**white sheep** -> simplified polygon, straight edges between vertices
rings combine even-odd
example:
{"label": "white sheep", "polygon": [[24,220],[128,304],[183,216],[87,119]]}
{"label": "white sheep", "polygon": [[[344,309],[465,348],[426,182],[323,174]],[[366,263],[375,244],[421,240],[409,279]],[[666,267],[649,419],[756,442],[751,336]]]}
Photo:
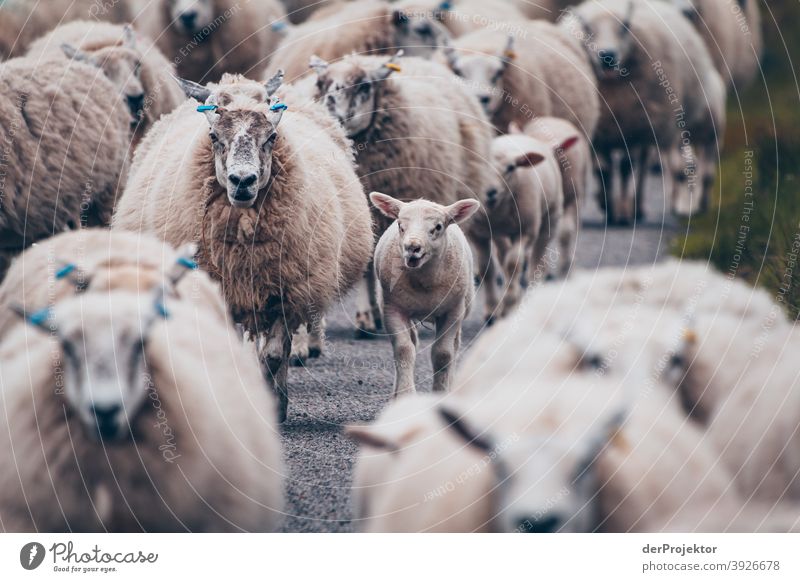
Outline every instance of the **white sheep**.
{"label": "white sheep", "polygon": [[[49,273],[28,268],[50,262],[54,253],[83,248],[88,262],[105,254],[125,260],[106,264],[98,273],[83,272],[92,282],[30,312],[12,304],[23,317],[0,341],[2,401],[0,405],[0,486],[0,519],[5,532],[110,531],[272,531],[278,526],[282,508],[282,465],[273,398],[264,388],[258,362],[235,337],[229,317],[218,314],[219,292],[204,273],[180,278],[192,264],[191,259],[148,237],[108,231],[63,234],[27,251],[13,268],[10,277],[47,286]],[[214,291],[210,296],[193,292],[196,286]],[[136,252],[138,244],[157,253]],[[124,253],[113,250],[119,240]],[[87,242],[102,245],[85,249]]]}
{"label": "white sheep", "polygon": [[423,199],[407,203],[374,191],[369,195],[373,205],[394,222],[384,233],[376,245],[374,263],[379,290],[378,296],[386,330],[390,334],[394,352],[396,370],[394,397],[415,393],[414,376],[417,342],[416,323],[430,321],[436,325],[436,338],[430,351],[434,373],[433,390],[439,392],[449,390],[453,366],[460,346],[461,326],[470,311],[474,294],[473,259],[469,244],[459,226],[470,218],[481,206],[475,199],[461,200],[446,207]]}
{"label": "white sheep", "polygon": [[254,75],[263,68],[285,34],[285,11],[279,0],[250,0],[241,3],[234,0],[143,0],[134,20],[135,28],[154,40],[160,49],[175,65],[180,76],[195,81],[218,81],[224,73]]}
{"label": "white sheep", "polygon": [[308,64],[313,55],[327,61],[337,60],[353,53],[374,55],[393,54],[400,48],[409,56],[427,57],[446,42],[449,34],[441,24],[427,14],[409,13],[383,0],[365,0],[336,5],[327,13],[321,11],[322,17],[313,19],[291,29],[275,52],[267,69],[267,77],[273,74],[279,69],[284,70],[287,78],[292,82],[309,72]]}
{"label": "white sheep", "polygon": [[[0,142],[11,145],[5,150],[0,181],[0,254],[6,257],[1,263],[36,241],[67,229],[109,223],[117,189],[126,176],[131,133],[129,108],[119,99],[117,90],[98,68],[89,64],[74,62],[67,65],[63,60],[50,60],[39,63],[32,59],[18,58],[0,64]],[[0,281],[5,272],[0,270]]]}
{"label": "white sheep", "polygon": [[[481,109],[468,90],[442,65],[417,58],[381,57],[352,55],[330,64],[319,58],[311,59],[316,76],[312,96],[327,106],[330,113],[342,123],[348,135],[355,143],[357,171],[367,192],[379,191],[404,201],[422,197],[442,205],[450,205],[463,198],[480,196],[490,178],[491,169],[487,163],[492,130]],[[469,224],[466,230],[476,252],[477,275],[484,280],[488,296],[496,296],[491,249],[491,235],[481,214]],[[356,322],[358,336],[371,337],[379,326],[372,278],[369,273],[359,289]],[[375,211],[374,222],[377,237],[381,235],[390,223],[384,216]]]}
{"label": "white sheep", "polygon": [[[582,43],[594,66],[603,103],[599,124],[593,142],[600,156],[600,201],[610,223],[629,223],[642,216],[646,177],[654,148],[658,149],[664,171],[664,186],[669,198],[673,196],[672,175],[676,169],[669,167],[672,152],[688,142],[694,147],[701,173],[699,199],[707,199],[715,175],[717,150],[725,129],[725,84],[716,70],[701,37],[679,10],[664,2],[644,2],[632,0],[590,0],[570,10],[561,21],[562,28]],[[621,150],[625,155],[614,156]]]}
{"label": "white sheep", "polygon": [[367,200],[352,164],[352,146],[339,126],[320,105],[294,103],[291,91],[285,104],[273,97],[281,82],[281,74],[264,84],[227,74],[218,85],[201,86],[184,80],[186,92],[194,98],[156,123],[137,150],[131,174],[113,221],[116,228],[154,233],[177,246],[193,241],[199,245],[198,263],[223,285],[223,293],[236,322],[242,324],[252,337],[265,336],[259,347],[268,379],[280,397],[280,421],[285,420],[288,405],[287,380],[292,334],[301,323],[310,323],[362,278],[374,246]]}
{"label": "white sheep", "polygon": [[175,71],[171,63],[153,46],[142,52],[142,48],[153,44],[150,40],[138,37],[131,27],[95,21],[75,21],[57,28],[33,43],[25,56],[38,60],[60,55],[97,66],[117,86],[120,95],[130,110],[132,126],[135,130],[135,143],[139,141],[149,127],[162,115],[168,113],[185,101],[185,96],[173,79]]}
{"label": "white sheep", "polygon": [[555,151],[561,172],[564,196],[564,210],[558,227],[558,241],[559,245],[557,275],[564,277],[569,271],[574,259],[577,241],[577,235],[580,224],[580,208],[585,199],[591,170],[593,166],[590,145],[583,134],[571,123],[563,119],[552,117],[537,117],[523,128],[523,132],[548,144]]}
{"label": "white sheep", "polygon": [[569,150],[580,139],[578,134],[569,135],[554,147],[550,143],[521,133],[497,136],[491,143],[491,162],[495,171],[482,200],[487,210],[487,235],[493,238],[497,247],[506,285],[500,308],[487,302],[486,309],[487,321],[491,322],[497,316],[508,316],[518,303],[522,289],[542,281],[548,272],[545,251],[558,234],[564,209],[564,190],[558,152]]}
{"label": "white sheep", "polygon": [[555,25],[544,21],[520,23],[520,30],[512,31],[483,29],[463,36],[452,41],[439,57],[458,75],[465,79],[499,132],[505,132],[512,121],[523,126],[535,116],[554,116],[570,120],[589,138],[594,135],[600,114],[596,82],[587,56],[576,39]]}

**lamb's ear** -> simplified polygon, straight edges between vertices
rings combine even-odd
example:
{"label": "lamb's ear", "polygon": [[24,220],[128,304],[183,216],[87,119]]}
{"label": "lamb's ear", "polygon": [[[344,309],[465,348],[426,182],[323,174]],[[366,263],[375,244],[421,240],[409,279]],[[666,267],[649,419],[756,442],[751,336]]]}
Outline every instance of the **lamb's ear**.
{"label": "lamb's ear", "polygon": [[397,451],[399,448],[398,443],[394,442],[384,435],[381,435],[375,427],[367,425],[347,425],[344,430],[345,435],[358,443],[362,446],[375,449],[387,451]]}
{"label": "lamb's ear", "polygon": [[517,122],[513,121],[509,123],[508,130],[508,134],[522,134],[523,132],[520,126]]}
{"label": "lamb's ear", "polygon": [[371,73],[370,78],[372,82],[385,80],[390,75],[394,72],[401,72],[401,67],[396,63],[404,53],[402,49],[396,52],[386,63]]}
{"label": "lamb's ear", "polygon": [[403,202],[385,194],[378,192],[372,192],[369,197],[373,205],[383,214],[389,218],[393,219],[397,219],[402,208],[405,204]]}
{"label": "lamb's ear", "polygon": [[284,73],[283,69],[279,69],[272,78],[265,82],[265,86],[267,93],[268,101],[279,88],[282,84],[284,79]]}
{"label": "lamb's ear", "polygon": [[579,139],[579,136],[574,135],[567,138],[560,143],[556,148],[556,152],[562,151],[563,152],[567,151],[578,143]]}
{"label": "lamb's ear", "polygon": [[467,220],[476,212],[480,209],[480,203],[474,199],[463,199],[465,200],[460,200],[446,208],[447,216],[452,223],[460,224]]}
{"label": "lamb's ear", "polygon": [[205,103],[211,94],[211,90],[204,86],[191,81],[173,76],[173,77],[188,97],[195,99],[201,103]]}
{"label": "lamb's ear", "polygon": [[123,46],[130,49],[136,49],[136,36],[134,30],[130,24],[126,24],[123,28]]}
{"label": "lamb's ear", "polygon": [[523,154],[516,159],[515,164],[518,167],[531,167],[535,166],[545,160],[545,156],[541,154],[534,152],[528,152]]}
{"label": "lamb's ear", "polygon": [[98,66],[97,61],[89,54],[67,43],[62,43],[61,48],[65,55],[69,58],[76,61],[81,62],[95,66]]}
{"label": "lamb's ear", "polygon": [[406,25],[409,21],[408,17],[404,11],[399,9],[395,9],[392,14],[392,22],[394,26],[398,27]]}
{"label": "lamb's ear", "polygon": [[329,64],[328,62],[322,59],[316,55],[312,55],[309,60],[309,67],[314,70],[318,77],[322,77],[326,74]]}

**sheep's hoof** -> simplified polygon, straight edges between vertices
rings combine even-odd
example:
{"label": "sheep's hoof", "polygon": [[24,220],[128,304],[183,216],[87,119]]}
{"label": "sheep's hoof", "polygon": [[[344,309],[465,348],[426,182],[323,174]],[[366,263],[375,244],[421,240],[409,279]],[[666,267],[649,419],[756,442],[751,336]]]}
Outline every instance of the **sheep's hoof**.
{"label": "sheep's hoof", "polygon": [[313,346],[309,348],[309,353],[308,357],[312,359],[319,358],[322,354],[322,347]]}
{"label": "sheep's hoof", "polygon": [[495,318],[494,314],[489,314],[491,315],[486,316],[484,322],[485,326],[488,327],[493,325],[495,321]]}
{"label": "sheep's hoof", "polygon": [[356,339],[372,339],[376,337],[376,333],[377,331],[374,319],[371,312],[361,312],[356,314],[356,326],[355,335]]}

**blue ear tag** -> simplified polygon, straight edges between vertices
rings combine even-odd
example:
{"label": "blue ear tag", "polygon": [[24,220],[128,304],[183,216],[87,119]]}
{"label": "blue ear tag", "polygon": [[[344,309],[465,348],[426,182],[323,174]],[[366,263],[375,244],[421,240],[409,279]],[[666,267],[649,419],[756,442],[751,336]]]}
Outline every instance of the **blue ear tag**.
{"label": "blue ear tag", "polygon": [[177,263],[186,268],[191,270],[195,270],[198,268],[198,264],[194,261],[185,257],[180,257],[177,259]]}
{"label": "blue ear tag", "polygon": [[213,111],[217,109],[219,107],[216,105],[201,105],[197,107],[197,112],[202,112]]}
{"label": "blue ear tag", "polygon": [[169,312],[161,301],[157,301],[155,304],[156,311],[162,318],[167,319],[171,316]]}
{"label": "blue ear tag", "polygon": [[439,9],[445,11],[449,11],[452,9],[452,5],[450,1],[449,0],[445,0],[439,5]]}
{"label": "blue ear tag", "polygon": [[56,271],[55,275],[56,279],[62,279],[66,277],[76,269],[76,264],[69,263]]}
{"label": "blue ear tag", "polygon": [[270,107],[270,111],[277,111],[289,109],[287,105],[283,103],[277,103],[271,106]]}
{"label": "blue ear tag", "polygon": [[275,22],[271,24],[271,29],[274,31],[278,32],[283,30],[287,28],[287,26],[285,22],[279,21]]}
{"label": "blue ear tag", "polygon": [[50,308],[49,308],[44,308],[32,313],[28,317],[28,319],[31,324],[37,325],[41,325],[50,318]]}

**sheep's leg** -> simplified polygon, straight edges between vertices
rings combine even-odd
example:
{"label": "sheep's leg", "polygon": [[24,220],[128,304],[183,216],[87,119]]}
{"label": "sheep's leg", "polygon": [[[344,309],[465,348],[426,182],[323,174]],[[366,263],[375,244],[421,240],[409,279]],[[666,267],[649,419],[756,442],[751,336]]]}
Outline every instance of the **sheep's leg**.
{"label": "sheep's leg", "polygon": [[381,309],[378,303],[377,292],[377,280],[375,275],[373,262],[368,267],[368,275],[366,279],[367,283],[367,290],[369,295],[369,299],[374,325],[377,332],[383,327],[383,325]]}
{"label": "sheep's leg", "polygon": [[559,227],[559,241],[560,251],[559,276],[563,278],[567,276],[575,259],[577,240],[577,234],[579,222],[578,209],[578,204],[576,200],[565,209]]}
{"label": "sheep's leg", "polygon": [[414,373],[416,354],[416,348],[415,341],[416,331],[408,317],[394,309],[386,308],[384,312],[384,321],[387,331],[390,335],[393,348],[395,363],[395,374],[394,397],[396,398],[402,395],[415,393]]}
{"label": "sheep's leg", "polygon": [[293,335],[290,362],[292,366],[304,366],[309,356],[309,324],[303,323],[298,328]]}
{"label": "sheep's leg", "polygon": [[650,159],[652,151],[650,147],[643,146],[638,153],[638,157],[635,161],[634,173],[636,182],[635,185],[635,219],[638,221],[644,219],[644,204],[646,192],[645,191]]}
{"label": "sheep's leg", "polygon": [[512,242],[508,251],[502,258],[506,284],[502,300],[502,306],[501,315],[506,316],[516,307],[520,300],[524,287],[522,282],[524,278],[525,262],[525,250],[528,244],[527,237],[522,237],[518,240]]}
{"label": "sheep's leg", "polygon": [[319,358],[322,354],[325,343],[326,319],[323,317],[315,321],[311,326],[309,337],[309,358]]}
{"label": "sheep's leg", "polygon": [[292,345],[291,337],[287,330],[283,321],[278,321],[272,326],[260,352],[260,358],[264,365],[266,372],[266,379],[278,398],[278,419],[281,424],[286,420],[288,409],[288,387],[287,383],[289,362]]}
{"label": "sheep's leg", "polygon": [[460,331],[465,309],[461,307],[437,319],[436,324],[436,337],[432,346],[431,356],[434,374],[433,381],[433,392],[443,392],[449,390],[452,382],[452,370],[460,342]]}
{"label": "sheep's leg", "polygon": [[499,300],[497,290],[497,279],[499,271],[496,267],[492,251],[492,244],[491,239],[485,239],[476,242],[473,246],[475,251],[475,259],[478,267],[477,274],[484,292],[485,302],[485,308],[484,319],[487,325],[491,325],[498,313]]}
{"label": "sheep's leg", "polygon": [[355,337],[361,339],[370,339],[376,336],[377,329],[373,311],[375,280],[372,266],[371,264],[365,272],[361,281],[356,285],[357,289],[356,304],[356,328]]}

